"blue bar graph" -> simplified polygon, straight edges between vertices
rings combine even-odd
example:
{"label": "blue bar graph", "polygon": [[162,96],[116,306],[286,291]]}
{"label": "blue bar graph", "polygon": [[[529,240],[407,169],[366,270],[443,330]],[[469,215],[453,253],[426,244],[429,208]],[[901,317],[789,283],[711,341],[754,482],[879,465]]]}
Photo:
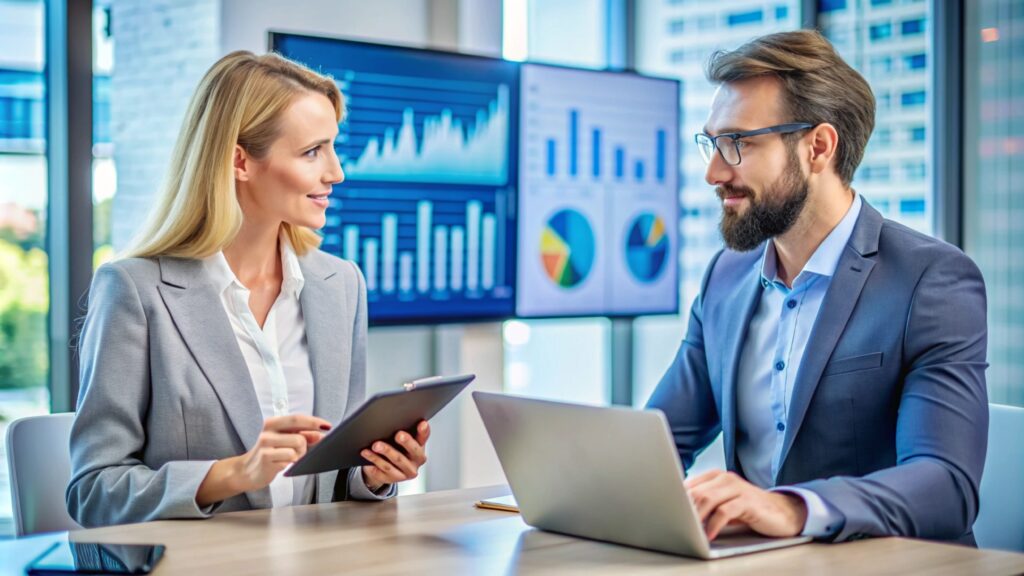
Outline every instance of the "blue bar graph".
{"label": "blue bar graph", "polygon": [[570,110],[569,143],[569,175],[573,177],[577,176],[578,170],[578,111],[574,109]]}
{"label": "blue bar graph", "polygon": [[595,178],[600,178],[601,140],[601,130],[595,127],[592,131],[592,173]]}
{"label": "blue bar graph", "polygon": [[635,163],[635,176],[636,180],[642,182],[644,179],[644,162],[638,159]]}
{"label": "blue bar graph", "polygon": [[625,154],[624,150],[621,146],[615,147],[615,177],[621,180],[624,176],[625,158]]}
{"label": "blue bar graph", "polygon": [[546,148],[547,152],[546,172],[549,177],[555,176],[556,172],[556,143],[554,139],[548,139]]}
{"label": "blue bar graph", "polygon": [[665,178],[666,160],[665,156],[666,136],[665,130],[659,129],[657,133],[656,162],[656,177],[659,182],[663,182]]}

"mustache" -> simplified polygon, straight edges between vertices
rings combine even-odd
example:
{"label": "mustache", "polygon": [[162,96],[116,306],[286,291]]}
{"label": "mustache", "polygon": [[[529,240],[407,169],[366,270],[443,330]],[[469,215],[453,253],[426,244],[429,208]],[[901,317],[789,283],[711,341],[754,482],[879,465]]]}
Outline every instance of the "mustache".
{"label": "mustache", "polygon": [[752,189],[747,187],[739,187],[724,185],[716,187],[715,191],[719,199],[723,199],[727,197],[740,197],[753,198],[754,194]]}

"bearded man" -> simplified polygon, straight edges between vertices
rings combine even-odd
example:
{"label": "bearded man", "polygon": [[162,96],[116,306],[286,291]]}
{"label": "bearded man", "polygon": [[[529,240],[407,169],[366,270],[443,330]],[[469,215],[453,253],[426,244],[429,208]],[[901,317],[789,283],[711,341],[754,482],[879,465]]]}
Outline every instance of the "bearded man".
{"label": "bearded man", "polygon": [[734,51],[714,53],[706,68],[709,80],[718,85],[704,131],[694,137],[707,164],[706,179],[722,201],[721,231],[726,247],[712,259],[692,308],[687,331],[676,357],[647,404],[666,413],[684,468],[721,433],[728,471],[714,471],[686,480],[690,495],[712,540],[728,525],[742,525],[767,536],[807,535],[834,542],[869,536],[906,536],[975,544],[971,528],[978,513],[978,493],[987,445],[988,411],[985,379],[987,334],[985,286],[977,266],[957,248],[883,218],[850,186],[874,125],[875,99],[864,78],[844,62],[821,34],[806,30],[761,36]]}

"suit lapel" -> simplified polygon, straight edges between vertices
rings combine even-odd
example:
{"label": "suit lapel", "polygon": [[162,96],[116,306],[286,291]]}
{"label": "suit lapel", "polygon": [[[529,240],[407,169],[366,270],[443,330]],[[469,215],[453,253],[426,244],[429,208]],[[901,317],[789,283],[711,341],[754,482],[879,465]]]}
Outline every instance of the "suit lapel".
{"label": "suit lapel", "polygon": [[722,401],[723,407],[722,422],[724,445],[727,469],[736,470],[735,449],[736,411],[736,381],[742,352],[751,320],[757,308],[762,292],[760,281],[760,265],[761,259],[757,259],[754,266],[745,274],[734,292],[720,304],[729,308],[735,306],[734,313],[729,314],[724,333],[727,340],[725,351],[722,384]]}
{"label": "suit lapel", "polygon": [[206,276],[202,261],[198,260],[160,257],[162,284],[159,291],[180,334],[201,369],[215,390],[243,446],[247,449],[255,445],[263,426],[262,414],[250,374],[215,286],[205,280]]}
{"label": "suit lapel", "polygon": [[809,338],[794,385],[788,417],[788,422],[779,467],[781,471],[810,404],[824,370],[852,314],[875,263],[874,259],[869,257],[877,253],[879,236],[883,219],[880,214],[864,201],[862,210],[850,239],[839,261]]}
{"label": "suit lapel", "polygon": [[311,258],[300,258],[300,264],[305,282],[300,297],[300,303],[305,324],[307,343],[314,383],[314,414],[333,423],[339,422],[344,414],[346,400],[339,391],[348,369],[338,344],[339,337],[344,331],[343,314],[338,308],[345,305],[345,299],[338,291],[339,283],[332,280],[335,272],[320,268]]}
{"label": "suit lapel", "polygon": [[[314,415],[336,424],[343,418],[348,398],[339,392],[350,370],[350,359],[343,354],[340,342],[346,330],[343,318],[347,315],[339,307],[345,307],[345,299],[339,288],[342,284],[336,280],[334,271],[320,265],[315,258],[307,257],[298,258],[304,281],[300,302],[306,330],[306,336],[314,385]],[[338,477],[332,472],[317,475],[314,502],[331,502]]]}

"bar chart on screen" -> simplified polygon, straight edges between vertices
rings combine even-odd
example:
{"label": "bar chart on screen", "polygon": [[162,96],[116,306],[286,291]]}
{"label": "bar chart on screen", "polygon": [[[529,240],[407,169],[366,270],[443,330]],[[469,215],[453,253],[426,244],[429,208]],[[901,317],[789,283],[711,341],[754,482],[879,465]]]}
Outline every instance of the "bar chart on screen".
{"label": "bar chart on screen", "polygon": [[508,317],[514,313],[515,192],[517,176],[516,138],[512,128],[518,120],[518,71],[515,64],[499,60],[355,42],[281,34],[274,39],[276,49],[332,76],[344,95],[346,112],[334,145],[346,176],[345,182],[333,188],[322,249],[357,264],[365,277],[370,323],[413,323]]}
{"label": "bar chart on screen", "polygon": [[668,256],[676,251],[678,231],[678,83],[633,75],[524,64],[521,76],[520,168],[518,217],[517,312],[523,316],[596,315],[626,315],[675,311],[677,307],[677,261]]}

